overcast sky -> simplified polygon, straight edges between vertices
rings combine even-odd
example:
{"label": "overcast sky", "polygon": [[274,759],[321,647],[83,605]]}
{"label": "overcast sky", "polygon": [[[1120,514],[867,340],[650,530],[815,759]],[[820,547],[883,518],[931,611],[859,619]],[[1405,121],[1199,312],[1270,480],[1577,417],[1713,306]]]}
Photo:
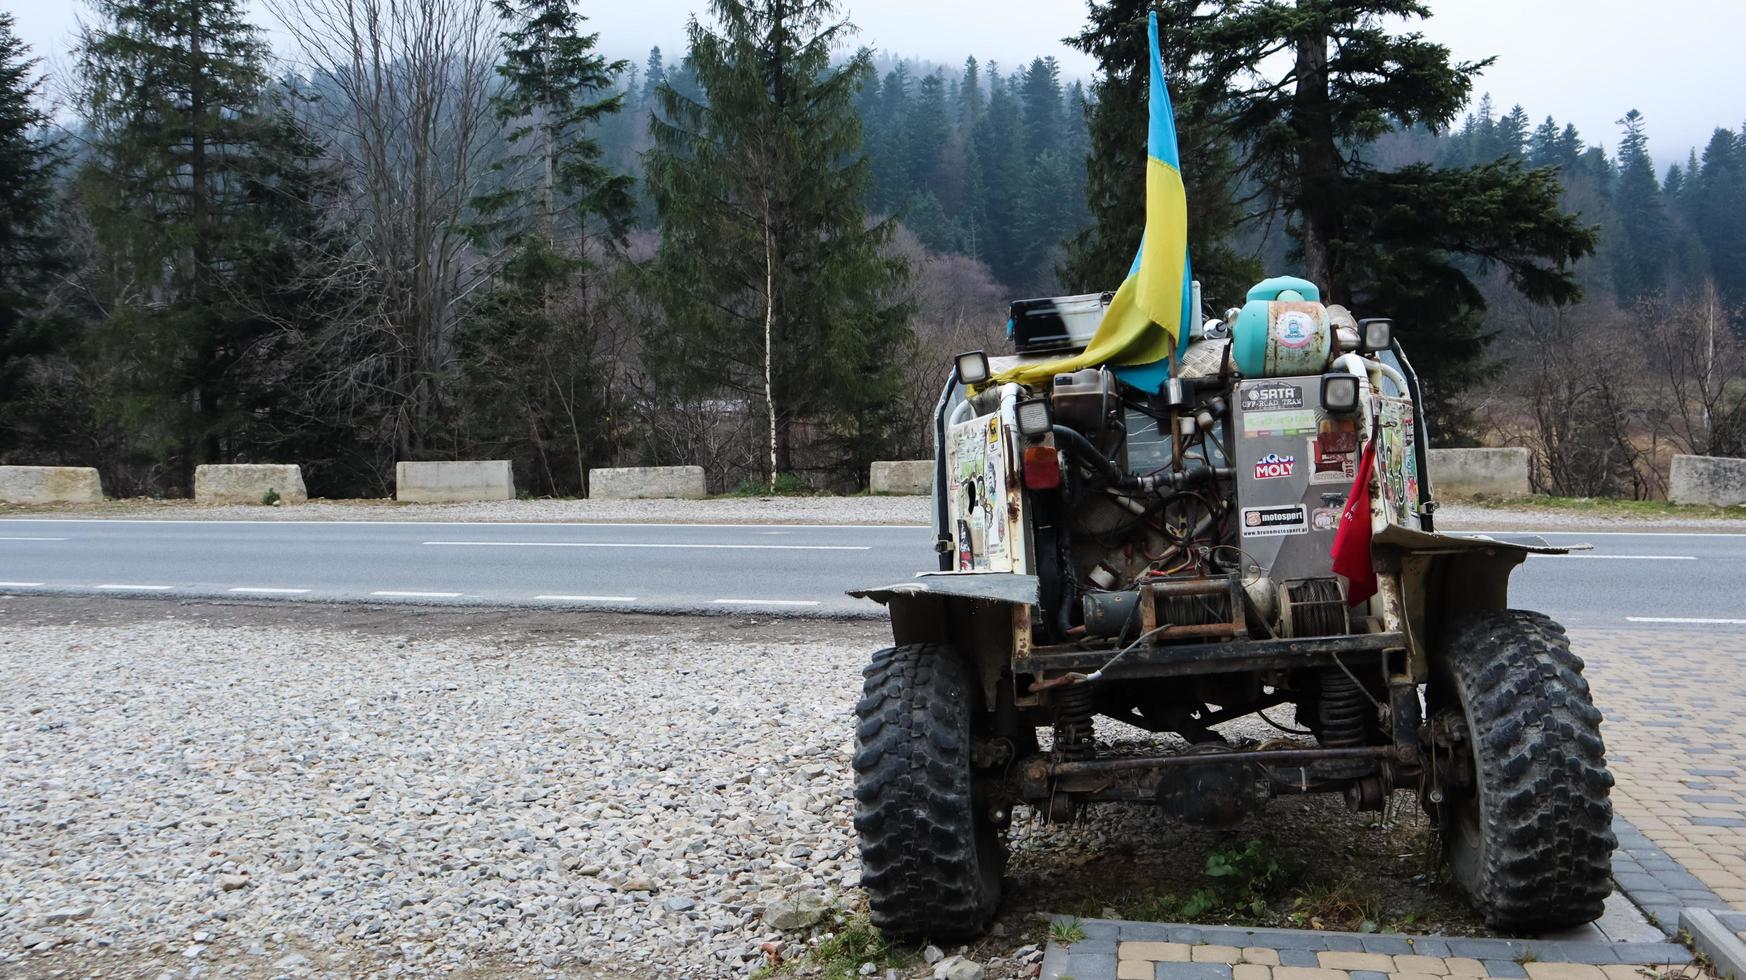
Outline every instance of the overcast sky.
{"label": "overcast sky", "polygon": [[[1738,128],[1746,118],[1746,57],[1740,57],[1740,31],[1746,4],[1739,0],[1428,0],[1434,15],[1421,29],[1464,61],[1496,55],[1499,61],[1476,82],[1476,92],[1491,92],[1502,109],[1521,102],[1536,122],[1550,114],[1576,124],[1587,142],[1617,146],[1617,119],[1632,107],[1647,115],[1653,152],[1662,165],[1684,158],[1689,148],[1703,146],[1716,126]],[[859,0],[845,6],[862,31],[860,41],[892,52],[956,65],[967,53],[1011,65],[1038,55],[1055,55],[1070,76],[1089,77],[1090,61],[1060,41],[1083,24],[1085,6],[1076,0]],[[639,60],[656,43],[672,53],[681,47],[685,17],[706,7],[703,0],[580,0],[608,52]],[[17,17],[20,34],[36,50],[58,63],[74,24],[77,0],[0,0]]]}

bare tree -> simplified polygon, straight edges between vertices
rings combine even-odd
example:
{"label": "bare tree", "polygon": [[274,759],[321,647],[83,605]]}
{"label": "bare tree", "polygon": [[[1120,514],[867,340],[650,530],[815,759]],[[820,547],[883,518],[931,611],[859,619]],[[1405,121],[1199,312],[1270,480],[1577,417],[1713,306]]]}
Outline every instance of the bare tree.
{"label": "bare tree", "polygon": [[902,257],[914,272],[903,288],[914,312],[911,322],[916,338],[919,355],[905,362],[903,396],[905,400],[906,446],[916,459],[932,455],[932,413],[955,354],[980,349],[997,352],[1001,343],[1009,296],[985,264],[967,256],[929,252],[909,230],[900,226],[888,248]]}
{"label": "bare tree", "polygon": [[381,402],[399,458],[412,458],[439,448],[444,422],[445,383],[453,374],[454,331],[463,299],[482,280],[481,264],[469,256],[463,226],[468,202],[478,194],[499,129],[489,106],[500,47],[496,20],[487,0],[267,0],[267,7],[297,45],[313,84],[323,95],[323,124],[350,179],[357,236],[355,265],[367,278],[368,305],[328,332],[335,349],[332,383]]}
{"label": "bare tree", "polygon": [[1729,325],[1740,313],[1726,309],[1713,282],[1709,283],[1695,298],[1683,303],[1660,301],[1644,304],[1637,313],[1645,327],[1648,366],[1664,393],[1656,405],[1655,422],[1676,451],[1699,455],[1739,455],[1746,447],[1746,349]]}

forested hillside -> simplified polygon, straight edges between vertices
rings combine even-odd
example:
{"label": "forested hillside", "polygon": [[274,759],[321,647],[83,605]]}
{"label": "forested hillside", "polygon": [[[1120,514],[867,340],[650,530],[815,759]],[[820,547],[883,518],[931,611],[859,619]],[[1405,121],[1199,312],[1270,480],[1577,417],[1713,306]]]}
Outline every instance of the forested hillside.
{"label": "forested hillside", "polygon": [[[833,4],[722,0],[684,32],[684,49],[615,61],[569,0],[457,0],[440,8],[391,0],[269,0],[265,11],[296,51],[274,51],[237,0],[99,0],[75,44],[69,77],[50,80],[4,22],[0,37],[0,461],[97,465],[112,493],[186,494],[199,462],[298,461],[316,495],[381,495],[399,458],[512,458],[520,486],[538,494],[580,494],[590,466],[698,463],[716,488],[784,479],[843,488],[859,484],[868,460],[928,453],[926,417],[950,352],[999,344],[1007,299],[1114,286],[1137,242],[1142,103],[1131,97],[1135,0],[1095,3],[1079,45],[1106,66],[1090,79],[1067,78],[1047,52],[1008,66],[976,55],[949,67],[853,48]],[[1483,80],[1442,53],[1435,65],[1461,84],[1416,105],[1404,79],[1378,81],[1395,110],[1359,113],[1333,134],[1350,200],[1310,201],[1251,125],[1277,110],[1204,64],[1174,80],[1197,248],[1212,313],[1238,301],[1249,278],[1302,270],[1308,220],[1400,236],[1416,266],[1380,255],[1334,257],[1353,292],[1401,318],[1441,410],[1440,440],[1505,439],[1534,447],[1547,489],[1655,495],[1668,448],[1724,453],[1746,450],[1741,307],[1746,305],[1746,132],[1725,129],[1666,169],[1651,162],[1653,122],[1622,104],[1617,132],[1583,133],[1549,115],[1461,94]],[[1365,195],[1386,187],[1434,189],[1435,211],[1406,228]],[[1330,14],[1332,28],[1389,40],[1362,5]],[[1420,291],[1411,268],[1472,283],[1472,295]],[[1511,207],[1550,208],[1508,228]],[[1657,385],[1631,385],[1630,369],[1653,371]],[[1202,4],[1157,0],[1174,17]]]}

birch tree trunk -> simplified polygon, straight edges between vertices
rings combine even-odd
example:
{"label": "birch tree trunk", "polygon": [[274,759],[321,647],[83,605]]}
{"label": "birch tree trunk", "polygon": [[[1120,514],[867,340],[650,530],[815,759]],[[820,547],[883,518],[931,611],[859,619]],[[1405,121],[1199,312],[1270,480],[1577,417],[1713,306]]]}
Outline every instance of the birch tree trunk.
{"label": "birch tree trunk", "polygon": [[775,312],[774,283],[775,247],[769,194],[767,190],[763,197],[763,231],[766,265],[766,312],[764,330],[764,374],[768,421],[769,453],[770,464],[768,488],[774,494],[778,472],[778,429],[773,380],[773,340]]}

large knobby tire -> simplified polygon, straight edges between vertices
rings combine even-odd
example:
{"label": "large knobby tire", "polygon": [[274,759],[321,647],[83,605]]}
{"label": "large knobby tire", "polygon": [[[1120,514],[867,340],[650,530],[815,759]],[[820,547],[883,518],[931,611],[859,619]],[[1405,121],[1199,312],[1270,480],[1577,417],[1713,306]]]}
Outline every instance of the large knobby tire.
{"label": "large knobby tire", "polygon": [[951,646],[921,643],[878,651],[864,672],[864,695],[857,706],[857,747],[854,757],[856,812],[854,823],[859,838],[863,886],[869,896],[872,923],[889,936],[908,939],[957,939],[975,937],[987,927],[998,905],[1005,853],[999,830],[972,800],[971,719],[978,693],[968,664]]}
{"label": "large knobby tire", "polygon": [[1432,691],[1432,711],[1461,711],[1472,760],[1471,776],[1461,788],[1446,778],[1441,827],[1451,874],[1489,926],[1519,934],[1576,926],[1598,918],[1610,889],[1610,855],[1616,846],[1609,793],[1613,783],[1599,729],[1602,715],[1593,705],[1580,658],[1573,654],[1563,628],[1543,614],[1511,610],[1481,613],[1456,622],[1446,638],[1441,689]]}

